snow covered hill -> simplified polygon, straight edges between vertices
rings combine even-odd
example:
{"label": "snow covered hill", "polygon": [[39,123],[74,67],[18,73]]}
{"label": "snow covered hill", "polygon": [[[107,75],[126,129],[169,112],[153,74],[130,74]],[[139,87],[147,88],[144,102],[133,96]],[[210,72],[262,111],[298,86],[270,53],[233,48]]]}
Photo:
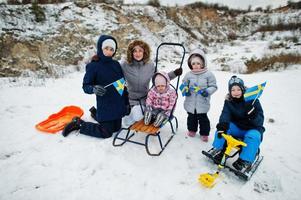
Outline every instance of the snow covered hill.
{"label": "snow covered hill", "polygon": [[[116,56],[119,60],[124,56],[127,46],[131,40],[139,38],[148,42],[154,53],[157,46],[163,42],[172,42],[183,43],[188,51],[197,47],[201,47],[217,56],[212,60],[216,69],[237,72],[237,67],[246,71],[246,61],[279,54],[295,54],[300,55],[301,43],[300,30],[301,10],[287,7],[267,12],[245,12],[218,10],[211,8],[206,8],[197,5],[170,7],[156,7],[141,5],[133,5],[95,4],[82,2],[82,4],[70,2],[58,4],[46,4],[35,6],[30,4],[24,5],[10,5],[0,4],[0,16],[1,20],[0,27],[1,48],[0,55],[0,77],[17,77],[21,76],[32,77],[60,77],[72,71],[77,71],[84,68],[85,62],[95,53],[95,44],[100,34],[110,34],[117,38],[119,48]],[[274,28],[281,25],[289,26],[283,30],[271,31],[257,31],[267,26]],[[231,54],[224,53],[228,48],[233,50]],[[152,53],[153,59],[156,54]],[[262,45],[257,45],[258,41]]]}

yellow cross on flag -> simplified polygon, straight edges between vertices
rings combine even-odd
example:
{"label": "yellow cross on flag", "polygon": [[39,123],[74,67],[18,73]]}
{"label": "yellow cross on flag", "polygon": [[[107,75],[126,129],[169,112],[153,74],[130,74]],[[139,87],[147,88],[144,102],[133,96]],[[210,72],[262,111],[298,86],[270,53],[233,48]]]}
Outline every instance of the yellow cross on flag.
{"label": "yellow cross on flag", "polygon": [[113,83],[114,86],[118,93],[122,96],[124,89],[125,82],[124,78],[122,78],[118,80]]}

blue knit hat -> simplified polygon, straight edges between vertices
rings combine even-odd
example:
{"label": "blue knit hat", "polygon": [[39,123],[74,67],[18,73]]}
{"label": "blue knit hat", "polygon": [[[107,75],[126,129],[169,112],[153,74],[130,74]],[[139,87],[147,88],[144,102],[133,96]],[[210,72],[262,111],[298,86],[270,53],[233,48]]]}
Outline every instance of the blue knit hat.
{"label": "blue knit hat", "polygon": [[231,77],[228,83],[228,89],[230,94],[231,92],[231,90],[234,85],[236,85],[240,87],[242,91],[243,94],[245,91],[244,81],[240,78],[235,75]]}

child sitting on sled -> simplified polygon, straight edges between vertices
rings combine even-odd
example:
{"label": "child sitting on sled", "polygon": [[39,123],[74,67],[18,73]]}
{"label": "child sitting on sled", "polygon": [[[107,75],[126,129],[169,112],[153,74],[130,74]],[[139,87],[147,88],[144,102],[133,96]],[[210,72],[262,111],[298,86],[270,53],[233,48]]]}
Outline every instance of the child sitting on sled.
{"label": "child sitting on sled", "polygon": [[152,123],[156,127],[158,127],[165,123],[169,118],[172,113],[171,112],[174,107],[176,103],[177,96],[176,92],[173,88],[169,86],[170,81],[169,77],[166,73],[162,72],[159,72],[154,74],[152,78],[153,86],[148,93],[146,101],[146,107],[144,115],[144,122],[147,126],[148,125]]}
{"label": "child sitting on sled", "polygon": [[254,101],[246,102],[244,98],[244,93],[246,89],[243,80],[236,76],[232,76],[228,83],[228,87],[229,93],[226,97],[221,115],[220,114],[219,122],[216,126],[217,129],[213,143],[214,150],[212,151],[212,155],[216,161],[220,162],[225,151],[224,147],[225,139],[220,135],[224,133],[228,134],[240,139],[248,145],[243,147],[238,159],[233,163],[233,167],[237,170],[241,171],[250,167],[256,158],[263,135],[265,128],[263,127],[264,117],[262,108],[260,103],[258,99]]}

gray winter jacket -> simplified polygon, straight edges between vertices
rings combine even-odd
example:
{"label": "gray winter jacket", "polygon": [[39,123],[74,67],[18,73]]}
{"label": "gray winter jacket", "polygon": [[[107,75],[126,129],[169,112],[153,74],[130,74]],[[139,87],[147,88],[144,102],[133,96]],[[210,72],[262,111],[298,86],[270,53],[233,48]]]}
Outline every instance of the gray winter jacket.
{"label": "gray winter jacket", "polygon": [[[139,100],[137,99],[141,99],[142,106],[143,105],[145,105],[145,101],[149,90],[149,84],[151,79],[155,72],[155,68],[154,63],[151,62],[144,64],[143,60],[139,62],[135,61],[134,60],[132,64],[129,64],[125,61],[121,61],[121,65],[126,82],[129,95],[129,99],[130,105],[139,105]],[[174,79],[176,76],[172,70],[168,75],[170,79]]]}
{"label": "gray winter jacket", "polygon": [[[203,113],[207,113],[209,111],[210,107],[210,100],[211,96],[217,89],[216,79],[213,73],[207,70],[205,72],[199,73],[195,73],[191,71],[185,74],[185,75],[182,81],[185,82],[185,81],[189,81],[189,86],[194,86],[195,84],[201,88],[202,89],[206,89],[208,93],[208,97],[203,97],[202,95],[191,92],[191,96],[187,96],[185,99],[184,104],[184,109],[188,112],[193,114],[195,110],[197,114]],[[199,49],[193,50],[188,60],[188,64],[191,69],[190,60],[192,59],[190,59],[193,54],[197,54],[203,58],[205,68],[207,68],[207,61],[205,55],[203,51]]]}
{"label": "gray winter jacket", "polygon": [[210,105],[210,99],[212,94],[217,90],[216,79],[213,73],[209,71],[199,74],[195,74],[191,71],[187,73],[183,79],[183,81],[185,81],[189,80],[189,85],[191,86],[195,84],[199,86],[200,86],[201,89],[206,89],[209,95],[208,97],[203,97],[202,95],[198,94],[192,92],[191,95],[186,97],[184,103],[184,109],[188,112],[193,114],[195,109],[197,114],[198,113],[206,113],[209,111]]}

